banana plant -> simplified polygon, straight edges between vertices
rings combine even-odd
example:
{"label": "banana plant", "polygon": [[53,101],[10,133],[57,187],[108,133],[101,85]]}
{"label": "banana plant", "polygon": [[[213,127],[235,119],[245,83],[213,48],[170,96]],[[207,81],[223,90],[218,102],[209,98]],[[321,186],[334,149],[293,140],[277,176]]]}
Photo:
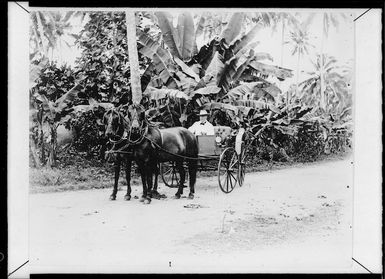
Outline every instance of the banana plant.
{"label": "banana plant", "polygon": [[[40,115],[39,119],[42,129],[46,128],[48,133],[47,143],[49,144],[49,154],[47,163],[49,167],[54,167],[56,164],[56,157],[57,135],[57,127],[65,121],[68,120],[66,116],[70,110],[70,104],[76,99],[79,92],[81,88],[81,82],[85,80],[85,77],[83,77],[77,81],[76,85],[63,95],[54,102],[48,99],[45,95],[35,92],[32,97],[38,105],[37,115]],[[42,148],[44,148],[44,140],[42,143]]]}
{"label": "banana plant", "polygon": [[[276,96],[281,93],[280,89],[266,80],[265,77],[271,75],[281,80],[294,76],[291,70],[262,63],[262,60],[273,60],[269,53],[262,53],[255,50],[259,43],[254,39],[258,33],[264,26],[261,22],[257,21],[249,32],[242,34],[240,22],[245,18],[245,13],[235,13],[230,16],[227,24],[219,35],[203,46],[197,52],[195,40],[201,31],[204,19],[200,18],[195,32],[193,25],[192,17],[187,13],[179,14],[177,27],[173,27],[171,14],[164,12],[157,12],[156,15],[167,49],[164,49],[149,36],[138,29],[137,33],[140,47],[139,51],[153,61],[145,72],[148,88],[144,94],[158,106],[162,106],[160,110],[151,109],[150,113],[153,119],[165,119],[169,109],[179,114],[173,116],[174,122],[165,124],[168,125],[178,122],[187,126],[186,119],[191,118],[201,108],[207,108],[213,111],[221,111],[238,126],[243,117],[257,111],[264,110],[276,114],[281,112],[274,104]],[[152,71],[159,76],[151,79],[150,71]],[[186,41],[186,34],[189,34],[192,41]],[[246,82],[247,78],[254,82]]]}

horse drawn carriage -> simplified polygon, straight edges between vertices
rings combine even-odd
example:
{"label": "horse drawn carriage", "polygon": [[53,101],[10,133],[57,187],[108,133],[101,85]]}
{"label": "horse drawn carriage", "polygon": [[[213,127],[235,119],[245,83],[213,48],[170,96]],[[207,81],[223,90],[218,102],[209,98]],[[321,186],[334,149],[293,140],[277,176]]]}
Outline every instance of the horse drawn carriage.
{"label": "horse drawn carriage", "polygon": [[[225,126],[214,126],[215,135],[197,135],[198,147],[198,171],[216,171],[217,173],[219,188],[225,193],[229,193],[234,189],[236,185],[242,186],[244,181],[246,166],[247,146],[245,138],[245,130],[242,128],[236,131],[232,131],[231,127]],[[177,188],[180,183],[184,183],[184,181],[180,181],[180,176],[174,162],[168,162],[160,164],[160,172],[162,180],[166,186],[173,188]],[[212,164],[218,162],[216,166]]]}
{"label": "horse drawn carriage", "polygon": [[[113,108],[107,111],[104,116],[106,127],[106,135],[114,145],[108,152],[120,154],[115,161],[115,179],[113,192],[110,197],[113,201],[116,197],[121,161],[123,156],[127,162],[126,167],[127,193],[124,198],[128,201],[131,197],[130,177],[131,162],[135,161],[142,179],[143,189],[142,200],[147,203],[151,202],[151,197],[159,195],[157,191],[157,179],[159,171],[166,186],[178,188],[175,198],[181,198],[187,173],[189,177],[190,199],[194,198],[194,187],[196,180],[196,171],[201,170],[217,170],[219,188],[225,193],[230,193],[236,185],[243,186],[246,167],[247,149],[250,143],[247,143],[248,134],[243,127],[234,132],[230,127],[222,126],[214,126],[214,135],[202,135],[196,136],[185,128],[179,127],[160,129],[147,121],[144,108],[140,105],[130,105],[127,110],[127,118],[118,110]],[[213,167],[210,163],[218,161],[217,166]]]}

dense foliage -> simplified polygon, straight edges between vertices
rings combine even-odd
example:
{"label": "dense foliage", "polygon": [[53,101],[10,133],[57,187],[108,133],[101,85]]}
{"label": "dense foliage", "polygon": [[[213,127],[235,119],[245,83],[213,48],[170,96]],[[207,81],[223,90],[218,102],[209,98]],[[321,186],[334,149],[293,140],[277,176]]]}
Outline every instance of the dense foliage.
{"label": "dense foliage", "polygon": [[[278,85],[282,81],[293,77],[292,70],[273,65],[274,61],[269,53],[258,52],[259,30],[270,26],[274,29],[279,21],[291,23],[294,53],[298,55],[298,60],[307,53],[306,25],[282,13],[230,13],[219,16],[212,13],[196,15],[186,12],[179,14],[177,18],[167,12],[136,12],[137,43],[143,100],[149,119],[163,127],[183,126],[188,127],[197,119],[197,113],[203,108],[210,111],[210,121],[215,125],[227,125],[236,130],[243,126],[254,136],[251,150],[253,157],[274,160],[314,161],[320,154],[345,151],[351,144],[351,72],[339,66],[337,59],[324,54],[318,55],[313,63],[314,71],[308,74],[309,78],[301,83],[297,80],[287,92],[282,92]],[[87,21],[79,35],[72,34],[76,39],[76,44],[82,51],[74,69],[66,66],[58,66],[37,56],[31,61],[35,68],[31,75],[31,105],[34,113],[31,135],[39,150],[43,153],[45,141],[50,142],[48,153],[55,154],[57,126],[62,124],[76,133],[71,147],[89,157],[103,158],[106,145],[101,119],[106,109],[131,101],[130,66],[127,51],[126,16],[125,12],[89,12]],[[39,40],[39,20],[50,17],[39,12],[32,17],[38,28],[31,31],[36,53],[44,40]],[[67,19],[71,16],[52,17],[53,22]],[[54,25],[61,30],[68,27],[67,23]]]}

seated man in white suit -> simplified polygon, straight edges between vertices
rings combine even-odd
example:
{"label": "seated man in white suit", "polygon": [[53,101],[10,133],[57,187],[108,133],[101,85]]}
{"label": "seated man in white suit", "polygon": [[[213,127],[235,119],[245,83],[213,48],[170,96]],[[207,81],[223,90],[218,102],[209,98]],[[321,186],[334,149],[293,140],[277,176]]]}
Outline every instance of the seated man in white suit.
{"label": "seated man in white suit", "polygon": [[191,132],[196,135],[213,135],[215,134],[213,125],[207,121],[208,112],[205,110],[201,110],[199,114],[200,120],[196,122],[189,128],[187,129]]}

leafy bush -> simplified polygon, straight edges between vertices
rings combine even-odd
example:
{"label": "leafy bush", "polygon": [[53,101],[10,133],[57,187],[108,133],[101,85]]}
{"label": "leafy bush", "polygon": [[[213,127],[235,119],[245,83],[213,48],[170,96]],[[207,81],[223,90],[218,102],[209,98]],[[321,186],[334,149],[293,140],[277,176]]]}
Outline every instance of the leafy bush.
{"label": "leafy bush", "polygon": [[100,119],[103,117],[103,112],[100,108],[96,110],[91,110],[83,113],[79,113],[68,122],[67,127],[71,127],[75,130],[76,134],[73,145],[76,150],[80,152],[85,152],[88,157],[92,157],[102,159],[104,155],[104,151],[106,147],[107,140],[104,134],[104,126]]}
{"label": "leafy bush", "polygon": [[[131,96],[129,58],[128,60],[126,27],[125,12],[90,12],[89,15],[90,20],[85,25],[77,41],[78,46],[82,49],[82,56],[76,61],[77,65],[76,70],[87,76],[87,81],[84,92],[80,96],[87,99],[92,98],[100,102],[127,103]],[[143,56],[139,52],[139,59],[140,69],[144,71],[148,63],[149,59]]]}
{"label": "leafy bush", "polygon": [[52,61],[45,64],[41,70],[38,78],[35,85],[32,89],[32,93],[38,93],[47,97],[47,99],[51,101],[55,101],[72,88],[75,84],[74,73],[73,69],[69,66],[65,65],[58,67],[57,63]]}

